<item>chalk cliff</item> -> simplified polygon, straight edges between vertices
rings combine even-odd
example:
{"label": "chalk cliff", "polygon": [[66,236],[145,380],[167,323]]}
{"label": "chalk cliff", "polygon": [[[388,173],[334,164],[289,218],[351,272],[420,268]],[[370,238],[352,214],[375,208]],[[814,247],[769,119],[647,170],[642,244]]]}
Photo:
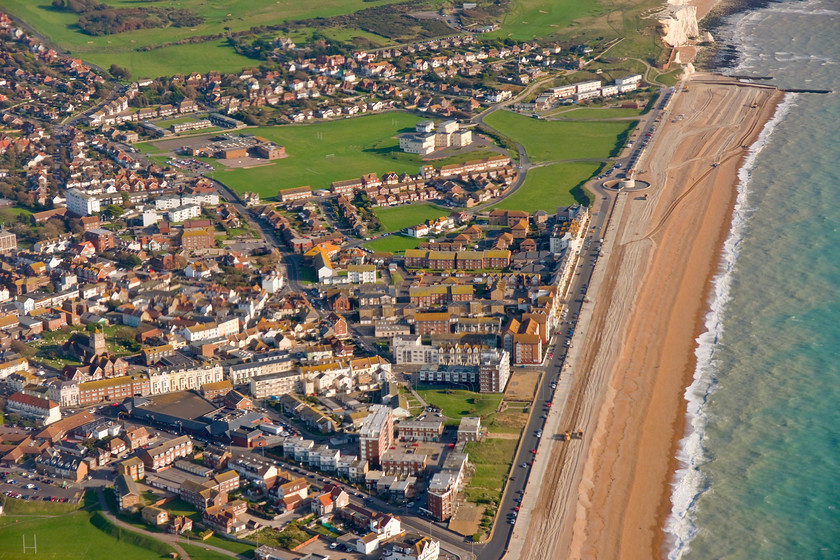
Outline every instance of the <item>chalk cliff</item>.
{"label": "chalk cliff", "polygon": [[684,5],[687,0],[671,0],[663,11],[658,16],[658,20],[662,28],[663,40],[669,45],[673,47],[681,46],[687,44],[689,39],[694,39],[698,37],[699,33],[698,25],[696,15],[697,10],[695,6]]}

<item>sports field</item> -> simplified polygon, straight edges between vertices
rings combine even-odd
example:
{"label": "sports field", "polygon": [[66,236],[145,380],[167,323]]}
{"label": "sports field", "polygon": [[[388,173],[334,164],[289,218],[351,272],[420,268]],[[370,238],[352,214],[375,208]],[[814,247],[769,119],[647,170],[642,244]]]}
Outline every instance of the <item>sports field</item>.
{"label": "sports field", "polygon": [[636,121],[598,122],[571,122],[538,120],[512,112],[503,110],[494,112],[485,119],[486,123],[523,145],[532,162],[537,162],[586,159],[606,159],[617,154],[619,146],[624,145],[619,140],[623,133],[635,126]]}
{"label": "sports field", "polygon": [[577,203],[585,205],[589,205],[589,195],[583,188],[583,184],[598,172],[601,165],[596,163],[563,163],[534,168],[528,171],[525,182],[515,193],[492,207],[510,210],[522,210],[530,213],[541,209],[552,213],[556,207],[567,206]]}
{"label": "sports field", "polygon": [[374,208],[374,213],[382,224],[384,231],[389,232],[397,231],[410,226],[416,225],[430,219],[448,216],[451,211],[434,205],[426,203],[385,208]]}
{"label": "sports field", "polygon": [[[154,77],[182,72],[215,70],[228,71],[256,65],[260,62],[237,55],[224,39],[205,44],[181,45],[139,52],[137,48],[165,44],[188,38],[246,30],[252,27],[308,18],[332,16],[351,13],[362,9],[392,3],[396,0],[320,0],[316,2],[294,2],[271,0],[255,0],[231,2],[198,0],[179,0],[176,8],[188,10],[203,17],[204,22],[193,27],[173,27],[137,30],[108,35],[94,36],[86,34],[76,24],[80,16],[68,10],[56,10],[48,1],[36,2],[29,0],[4,0],[3,9],[20,18],[37,31],[71,53],[106,68],[114,63],[129,69],[134,77]],[[163,3],[152,0],[104,0],[106,4],[117,8],[172,7],[175,3]]]}
{"label": "sports field", "polygon": [[419,118],[404,112],[397,111],[367,116],[306,125],[290,125],[247,129],[247,133],[266,138],[286,148],[287,157],[259,167],[217,171],[212,176],[237,192],[254,191],[266,198],[275,196],[279,190],[309,185],[315,189],[328,188],[331,182],[359,177],[366,173],[405,172],[416,174],[421,163],[418,157],[415,161],[398,161],[388,157],[388,151],[383,145],[398,146],[397,135],[407,129],[413,130]]}
{"label": "sports field", "polygon": [[[142,545],[148,543],[141,540],[141,545],[133,544],[125,540],[120,540],[93,525],[91,521],[94,515],[87,511],[80,511],[56,517],[8,517],[0,518],[0,560],[111,560],[117,558],[121,560],[157,560],[163,556],[159,553]],[[168,546],[153,541],[157,546],[172,550]],[[22,546],[33,547],[37,542],[37,551],[29,547],[25,552]]]}

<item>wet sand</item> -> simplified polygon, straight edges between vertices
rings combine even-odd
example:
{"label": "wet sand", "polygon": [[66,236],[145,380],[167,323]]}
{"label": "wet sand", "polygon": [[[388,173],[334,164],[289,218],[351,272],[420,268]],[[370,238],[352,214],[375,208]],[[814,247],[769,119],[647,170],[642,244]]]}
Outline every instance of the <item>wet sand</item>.
{"label": "wet sand", "polygon": [[684,391],[693,378],[695,345],[708,307],[710,287],[730,225],[737,189],[737,174],[746,153],[783,97],[775,89],[738,85],[728,78],[698,73],[688,82],[689,90],[679,92],[639,168],[639,178],[650,183],[647,200],[639,193],[620,193],[606,236],[605,253],[590,284],[589,303],[580,320],[581,347],[571,355],[567,373],[574,380],[560,421],[561,429],[585,429],[583,442],[548,441],[548,465],[520,543],[511,547],[518,559],[649,559],[665,557],[667,548],[663,528],[670,509],[671,482],[677,466],[675,455],[685,427]]}

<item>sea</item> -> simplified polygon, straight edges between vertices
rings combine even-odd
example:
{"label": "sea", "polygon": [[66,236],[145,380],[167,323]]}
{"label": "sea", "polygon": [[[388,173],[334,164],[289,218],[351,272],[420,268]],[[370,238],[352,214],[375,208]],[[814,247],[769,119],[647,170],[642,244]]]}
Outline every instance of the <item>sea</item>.
{"label": "sea", "polygon": [[782,88],[834,90],[830,94],[789,93],[756,143],[740,172],[737,203],[710,300],[704,333],[697,340],[695,379],[686,392],[687,430],[678,454],[681,466],[672,483],[672,513],[666,524],[669,560],[790,560],[840,559],[840,0],[802,0],[777,2],[727,16],[713,33],[734,48],[735,62],[719,71],[734,75],[773,76],[765,82]]}

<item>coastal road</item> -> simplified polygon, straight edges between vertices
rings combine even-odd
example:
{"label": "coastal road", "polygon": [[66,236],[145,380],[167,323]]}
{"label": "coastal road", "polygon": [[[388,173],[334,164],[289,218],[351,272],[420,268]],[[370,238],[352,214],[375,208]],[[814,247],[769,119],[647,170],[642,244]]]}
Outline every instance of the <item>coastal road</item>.
{"label": "coastal road", "polygon": [[[499,560],[507,551],[508,543],[514,528],[508,520],[521,499],[533,467],[529,464],[535,457],[533,453],[543,439],[550,440],[555,434],[544,432],[540,438],[536,434],[544,429],[546,418],[557,389],[565,359],[590,279],[593,273],[600,249],[599,235],[607,222],[616,194],[603,188],[600,183],[592,188],[598,195],[590,220],[589,229],[577,258],[576,270],[569,287],[564,320],[554,333],[548,350],[549,356],[543,368],[544,372],[537,388],[537,392],[528,422],[522,433],[520,448],[515,458],[513,475],[506,485],[494,530],[490,539],[477,554],[478,560]],[[541,482],[535,479],[538,486]]]}
{"label": "coastal road", "polygon": [[[522,442],[515,458],[514,474],[506,486],[493,534],[477,555],[480,560],[496,560],[507,554],[514,528],[508,521],[531,479],[532,466],[526,465],[536,456],[532,453],[543,440],[554,442],[557,434],[544,428],[548,414],[554,404],[554,414],[560,414],[558,407],[566,401],[570,387],[569,377],[576,374],[572,371],[564,371],[565,359],[572,342],[576,325],[597,263],[601,253],[602,238],[614,211],[618,191],[606,188],[605,184],[624,175],[624,170],[642,157],[647,140],[641,142],[637,141],[617,159],[617,167],[612,168],[587,187],[596,197],[587,231],[575,264],[575,270],[566,295],[564,321],[556,330],[550,343],[549,353],[529,420],[522,434]],[[640,139],[654,133],[656,125],[674,90],[663,90],[652,111],[640,121],[635,133]],[[534,487],[528,493],[538,492],[543,483],[541,475],[545,473],[544,467],[533,480]],[[577,430],[578,426],[562,426],[560,430]],[[575,445],[573,440],[558,445]],[[542,437],[535,436],[541,430]],[[544,460],[540,454],[537,460]]]}

